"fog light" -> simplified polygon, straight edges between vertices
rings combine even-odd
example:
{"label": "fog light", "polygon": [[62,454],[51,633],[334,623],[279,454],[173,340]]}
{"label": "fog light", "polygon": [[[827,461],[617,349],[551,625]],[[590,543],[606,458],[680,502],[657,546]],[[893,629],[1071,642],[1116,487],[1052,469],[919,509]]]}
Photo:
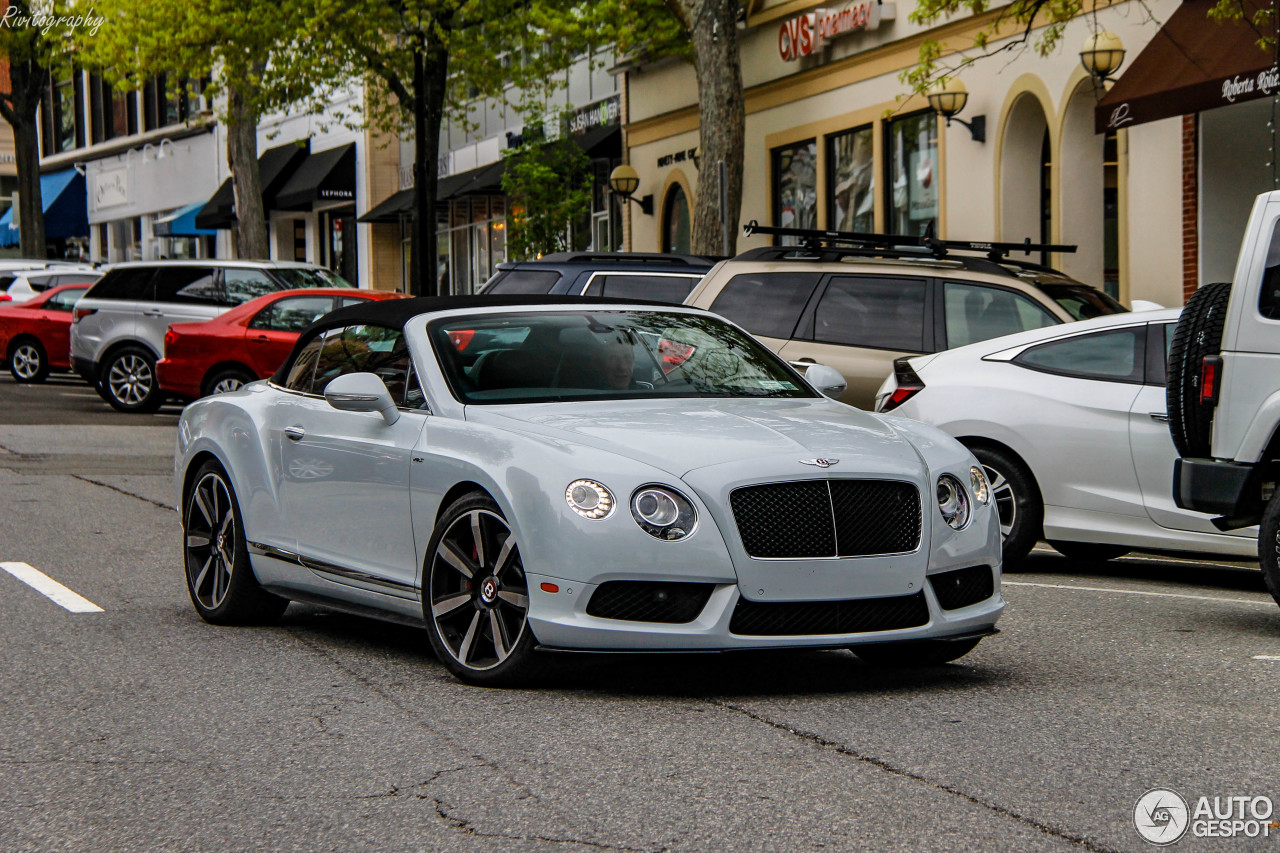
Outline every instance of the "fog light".
{"label": "fog light", "polygon": [[566,490],[566,500],[572,510],[584,518],[598,520],[606,517],[613,511],[614,501],[612,494],[604,485],[592,480],[580,479],[569,484]]}
{"label": "fog light", "polygon": [[959,480],[948,474],[939,478],[937,485],[937,498],[939,509],[944,519],[953,529],[960,530],[966,526],[970,517],[970,509],[968,496]]}

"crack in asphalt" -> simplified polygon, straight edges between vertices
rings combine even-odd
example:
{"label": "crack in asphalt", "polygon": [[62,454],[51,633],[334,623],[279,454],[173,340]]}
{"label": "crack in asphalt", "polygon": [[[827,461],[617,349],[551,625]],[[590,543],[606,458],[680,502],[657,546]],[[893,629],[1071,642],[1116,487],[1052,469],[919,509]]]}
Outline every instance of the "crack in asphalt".
{"label": "crack in asphalt", "polygon": [[176,511],[175,508],[166,503],[143,496],[119,487],[78,474],[71,474],[70,476],[75,479],[111,490],[123,495],[135,498],[165,510]]}
{"label": "crack in asphalt", "polygon": [[419,799],[430,800],[439,819],[449,826],[468,836],[489,839],[500,839],[518,841],[536,841],[555,844],[570,845],[577,845],[594,849],[623,851],[623,853],[662,853],[670,849],[666,847],[656,848],[640,848],[572,838],[560,838],[541,835],[521,835],[504,833],[484,832],[474,827],[470,821],[454,816],[449,813],[454,807],[437,797],[428,798],[424,795],[419,795]]}
{"label": "crack in asphalt", "polygon": [[773,720],[739,705],[708,698],[710,704],[740,714],[777,730],[905,779],[922,783],[948,794],[958,797],[972,804],[1017,821],[1047,835],[1076,844],[1093,853],[1119,853],[1116,849],[1102,845],[1084,836],[1037,821],[1010,808],[985,800],[950,785],[898,766],[883,759],[861,754],[848,746],[815,733]]}

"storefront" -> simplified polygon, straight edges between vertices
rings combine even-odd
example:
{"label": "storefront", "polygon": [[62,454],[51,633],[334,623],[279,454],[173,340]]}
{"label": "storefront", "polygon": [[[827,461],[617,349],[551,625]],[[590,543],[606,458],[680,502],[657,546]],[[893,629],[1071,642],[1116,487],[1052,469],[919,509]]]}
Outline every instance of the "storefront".
{"label": "storefront", "polygon": [[[1048,262],[1127,301],[1137,297],[1173,306],[1182,302],[1182,134],[1180,117],[1095,132],[1094,113],[1105,86],[1083,68],[1077,47],[1097,28],[1119,34],[1133,59],[1179,8],[1178,2],[1116,3],[1067,24],[1059,50],[1044,58],[1032,50],[975,63],[959,76],[968,89],[968,103],[949,125],[921,96],[908,97],[898,74],[917,61],[921,40],[940,37],[959,45],[992,21],[996,11],[929,30],[908,21],[906,7],[866,0],[820,9],[790,0],[760,0],[750,5],[746,29],[740,31],[746,119],[742,220],[797,227],[918,234],[932,226],[939,236],[955,239],[1047,242],[1078,245],[1078,251],[1028,259]],[[696,81],[689,65],[667,61],[629,71],[628,160],[641,176],[636,195],[655,194],[652,216],[631,211],[629,248],[639,251],[686,251],[700,170],[712,166],[700,158]],[[738,239],[739,251],[765,244],[766,237]]]}
{"label": "storefront", "polygon": [[[48,257],[64,259],[89,260],[88,248],[89,226],[86,217],[86,186],[84,176],[72,168],[64,171],[42,175],[40,179],[41,200]],[[20,244],[20,222],[15,222],[15,209],[11,206],[0,218],[0,247],[13,248]]]}

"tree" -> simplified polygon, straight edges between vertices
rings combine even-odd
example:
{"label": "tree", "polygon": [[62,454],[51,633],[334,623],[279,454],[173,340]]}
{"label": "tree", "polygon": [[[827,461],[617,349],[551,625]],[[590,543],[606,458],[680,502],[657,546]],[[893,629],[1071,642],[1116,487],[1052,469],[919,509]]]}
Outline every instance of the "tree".
{"label": "tree", "polygon": [[577,143],[563,134],[554,140],[546,140],[542,134],[527,131],[521,145],[507,153],[502,187],[510,202],[509,230],[507,238],[507,250],[514,259],[521,260],[570,248],[568,238],[570,226],[579,222],[590,209],[592,189],[589,158]]}
{"label": "tree", "polygon": [[219,116],[227,125],[227,156],[232,175],[237,221],[237,246],[240,257],[265,258],[270,254],[257,151],[257,125],[262,115],[299,105],[310,111],[322,110],[334,79],[319,73],[330,65],[313,60],[310,0],[207,0],[198,4],[183,0],[96,0],[96,12],[107,20],[96,35],[77,35],[76,44],[80,60],[99,69],[106,81],[140,89],[153,75],[164,74],[177,78],[193,90],[198,80],[210,81],[202,93],[211,99],[221,94]]}

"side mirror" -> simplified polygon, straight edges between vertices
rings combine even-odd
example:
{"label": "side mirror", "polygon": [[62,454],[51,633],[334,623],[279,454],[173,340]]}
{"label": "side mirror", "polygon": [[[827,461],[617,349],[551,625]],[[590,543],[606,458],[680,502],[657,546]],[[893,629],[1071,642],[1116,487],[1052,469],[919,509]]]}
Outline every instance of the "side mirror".
{"label": "side mirror", "polygon": [[847,382],[841,373],[834,368],[827,365],[814,363],[808,366],[805,375],[806,381],[827,398],[837,399],[847,388]]}
{"label": "side mirror", "polygon": [[328,383],[324,390],[324,395],[328,403],[335,409],[352,412],[372,412],[381,414],[387,425],[395,424],[399,417],[399,413],[389,392],[381,378],[372,373],[362,372],[339,376]]}

